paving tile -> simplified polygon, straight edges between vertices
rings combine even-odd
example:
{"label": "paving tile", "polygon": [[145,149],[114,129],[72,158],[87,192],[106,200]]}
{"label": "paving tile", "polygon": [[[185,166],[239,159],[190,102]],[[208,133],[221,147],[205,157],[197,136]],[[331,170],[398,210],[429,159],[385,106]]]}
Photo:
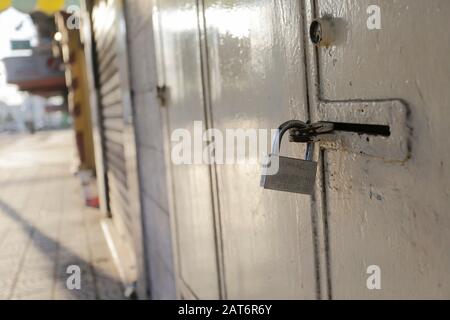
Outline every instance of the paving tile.
{"label": "paving tile", "polygon": [[[123,290],[106,243],[102,236],[100,225],[101,215],[98,210],[86,209],[83,204],[78,180],[69,172],[74,148],[71,130],[48,133],[38,133],[33,136],[18,136],[16,140],[0,150],[0,299],[38,300],[59,299],[81,300],[90,299],[123,299]],[[81,290],[69,290],[66,283],[69,276],[66,268],[71,265],[78,265],[81,269]],[[32,153],[29,162],[16,163],[7,155],[13,147],[15,152],[23,152]],[[96,230],[95,236],[88,235],[89,230]]]}

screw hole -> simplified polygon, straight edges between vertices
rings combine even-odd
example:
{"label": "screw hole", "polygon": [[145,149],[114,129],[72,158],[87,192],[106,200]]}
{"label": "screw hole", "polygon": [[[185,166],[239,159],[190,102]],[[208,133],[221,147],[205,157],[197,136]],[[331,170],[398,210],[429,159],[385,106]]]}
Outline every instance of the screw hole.
{"label": "screw hole", "polygon": [[312,22],[310,28],[310,38],[311,40],[315,45],[319,45],[322,40],[322,27],[320,22],[316,20]]}

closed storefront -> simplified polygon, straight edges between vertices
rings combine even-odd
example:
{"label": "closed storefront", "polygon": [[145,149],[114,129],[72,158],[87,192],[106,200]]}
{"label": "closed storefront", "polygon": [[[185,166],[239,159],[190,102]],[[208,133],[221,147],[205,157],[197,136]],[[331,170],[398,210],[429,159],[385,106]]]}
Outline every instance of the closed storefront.
{"label": "closed storefront", "polygon": [[[373,1],[173,1],[155,1],[154,11],[159,85],[166,87],[168,97],[164,106],[167,111],[168,134],[181,127],[194,135],[194,121],[202,121],[206,129],[274,129],[286,120],[325,121],[335,123],[336,131],[315,146],[314,159],[319,162],[314,194],[310,196],[266,190],[260,187],[260,167],[240,165],[180,165],[169,163],[173,186],[173,205],[178,263],[178,282],[182,297],[191,298],[394,298],[449,297],[450,291],[446,271],[450,264],[446,250],[450,223],[446,210],[449,206],[449,181],[446,171],[450,155],[440,144],[449,133],[445,118],[450,100],[444,88],[449,85],[449,72],[446,61],[450,48],[440,40],[446,37],[450,7],[446,1],[399,1],[395,2]],[[282,153],[297,158],[304,156],[305,145],[290,143],[285,140]],[[382,290],[373,290],[367,282],[373,269],[382,275]],[[173,144],[164,146],[171,151]]]}
{"label": "closed storefront", "polygon": [[118,222],[123,233],[132,234],[131,223],[125,155],[124,142],[124,113],[125,105],[130,103],[122,89],[121,82],[120,63],[124,62],[121,58],[117,49],[120,34],[118,34],[117,21],[118,12],[114,1],[98,1],[94,7],[92,15],[93,32],[96,49],[96,54],[99,85],[99,104],[105,162],[108,196],[108,207],[111,213]]}
{"label": "closed storefront", "polygon": [[[135,280],[148,286],[147,294],[154,299],[255,299],[450,298],[450,283],[446,274],[450,262],[446,249],[449,238],[450,183],[447,172],[450,154],[444,144],[449,133],[446,117],[450,101],[448,57],[449,2],[443,1],[341,1],[313,0],[269,1],[176,0],[98,1],[86,1],[91,29],[84,33],[88,63],[92,69],[90,83],[98,182],[102,207],[134,257]],[[258,136],[258,146],[269,152],[275,130],[290,119],[303,122],[302,128],[287,132],[282,142],[282,155],[297,164],[307,155],[312,172],[307,176],[292,170],[276,183],[284,191],[271,190],[261,176],[261,161],[234,162],[237,153],[251,154],[252,132],[269,134]],[[227,142],[229,131],[243,133],[244,151],[232,150],[233,161],[220,161],[220,138]],[[313,191],[302,194],[289,191],[310,181]],[[189,137],[188,153],[179,153],[180,137]]]}
{"label": "closed storefront", "polygon": [[143,244],[142,239],[142,225],[140,209],[139,184],[137,174],[137,157],[133,118],[133,110],[130,87],[127,33],[123,1],[117,0],[111,1],[100,0],[86,2],[86,20],[91,23],[85,33],[86,41],[86,51],[93,77],[90,82],[91,86],[91,99],[95,115],[93,120],[96,154],[98,159],[97,172],[102,210],[112,219],[103,226],[111,230],[107,234],[111,233],[111,238],[117,251],[118,264],[122,271],[123,280],[126,285],[138,282],[141,297],[145,296],[144,288],[146,283],[143,256],[141,252]]}

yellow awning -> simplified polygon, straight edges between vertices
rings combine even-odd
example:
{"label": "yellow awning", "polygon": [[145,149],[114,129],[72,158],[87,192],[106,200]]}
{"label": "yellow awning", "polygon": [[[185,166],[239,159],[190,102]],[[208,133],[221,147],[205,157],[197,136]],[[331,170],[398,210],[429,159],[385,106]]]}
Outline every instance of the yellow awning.
{"label": "yellow awning", "polygon": [[79,6],[79,0],[0,0],[0,12],[5,10],[9,8],[9,7],[13,7],[22,12],[26,13],[30,13],[34,11],[39,11],[43,12],[47,14],[51,14],[65,9],[72,5]]}

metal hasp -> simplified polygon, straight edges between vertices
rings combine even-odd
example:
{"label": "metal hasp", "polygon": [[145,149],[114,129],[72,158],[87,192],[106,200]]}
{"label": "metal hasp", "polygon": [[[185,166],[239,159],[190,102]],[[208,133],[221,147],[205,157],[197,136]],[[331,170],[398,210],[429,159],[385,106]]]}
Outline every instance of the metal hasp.
{"label": "metal hasp", "polygon": [[328,149],[339,149],[354,153],[382,159],[389,162],[404,162],[409,159],[411,151],[410,139],[411,135],[411,129],[408,123],[409,112],[406,103],[401,100],[386,100],[384,101],[320,101],[318,105],[317,117],[322,121],[344,124],[354,124],[360,127],[366,126],[369,128],[378,127],[382,129],[379,134],[370,131],[364,132],[338,130],[336,126],[331,139],[321,142],[321,147]]}
{"label": "metal hasp", "polygon": [[320,121],[310,124],[305,129],[291,128],[289,138],[291,142],[302,143],[312,142],[319,143],[322,148],[329,149],[338,149],[368,156],[381,158],[390,162],[405,162],[408,158],[411,150],[409,139],[411,130],[407,123],[408,115],[407,105],[402,100],[388,100],[384,101],[319,101],[317,114]]}
{"label": "metal hasp", "polygon": [[261,179],[261,186],[265,189],[310,195],[313,195],[317,169],[317,162],[312,161],[314,143],[311,142],[307,144],[305,160],[285,157],[279,155],[282,138],[287,131],[292,129],[307,130],[309,126],[303,122],[296,120],[291,120],[281,125],[278,130],[273,142],[272,153],[269,157],[268,164],[263,166],[263,173]]}

